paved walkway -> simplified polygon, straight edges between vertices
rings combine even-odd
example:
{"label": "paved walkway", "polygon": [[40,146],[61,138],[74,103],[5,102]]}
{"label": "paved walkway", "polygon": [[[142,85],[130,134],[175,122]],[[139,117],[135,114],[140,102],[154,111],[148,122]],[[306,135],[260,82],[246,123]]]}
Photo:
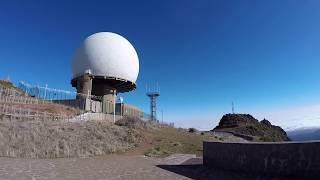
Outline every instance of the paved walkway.
{"label": "paved walkway", "polygon": [[[109,156],[89,158],[59,159],[24,159],[0,158],[0,179],[74,179],[84,179],[88,180],[93,179],[188,179],[185,177],[158,167],[157,165],[166,163],[163,159],[154,159],[141,156],[129,156],[111,155]],[[170,164],[174,163],[175,158],[171,157]],[[178,156],[175,161],[180,161]],[[186,158],[186,155],[181,158]]]}
{"label": "paved walkway", "polygon": [[[86,180],[107,179],[135,179],[139,180],[166,179],[164,180],[173,179],[228,179],[232,180],[239,179],[252,179],[252,178],[230,172],[225,172],[212,169],[207,169],[202,166],[202,159],[189,155],[178,154],[166,158],[160,159],[149,158],[142,156],[111,155],[107,156],[90,158],[74,158],[67,159],[63,158],[59,159],[26,159],[0,158],[0,180],[13,179],[29,180],[38,179],[82,179]],[[258,179],[267,179],[261,177]]]}

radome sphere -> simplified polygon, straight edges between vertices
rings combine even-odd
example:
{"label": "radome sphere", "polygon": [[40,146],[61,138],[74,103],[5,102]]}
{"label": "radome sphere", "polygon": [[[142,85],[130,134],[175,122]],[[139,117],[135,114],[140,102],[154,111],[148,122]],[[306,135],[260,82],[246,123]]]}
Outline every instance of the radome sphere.
{"label": "radome sphere", "polygon": [[92,35],[86,38],[81,46],[77,51],[73,60],[72,68],[73,74],[73,78],[76,78],[86,73],[90,72],[92,75],[97,76],[117,78],[121,79],[135,83],[137,79],[139,71],[139,63],[138,56],[134,48],[128,40],[121,36],[117,34],[109,32],[100,32]]}

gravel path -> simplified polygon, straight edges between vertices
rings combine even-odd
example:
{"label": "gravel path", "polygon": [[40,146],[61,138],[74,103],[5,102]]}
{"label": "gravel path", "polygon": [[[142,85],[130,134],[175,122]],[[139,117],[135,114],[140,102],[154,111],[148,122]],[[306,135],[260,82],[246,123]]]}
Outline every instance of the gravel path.
{"label": "gravel path", "polygon": [[100,157],[86,158],[72,158],[68,159],[64,158],[58,159],[26,159],[4,158],[0,158],[0,179],[46,179],[113,179],[189,179],[186,177],[157,166],[179,165],[191,159],[195,158],[195,155],[181,154],[176,154],[165,158],[152,158],[141,156],[130,156],[112,155]]}
{"label": "gravel path", "polygon": [[111,155],[107,156],[90,158],[81,158],[67,159],[63,158],[59,159],[24,159],[0,158],[0,180],[15,179],[27,180],[42,179],[54,180],[71,179],[82,179],[86,180],[107,179],[118,179],[143,180],[162,179],[166,180],[171,179],[222,179],[226,180],[247,179],[270,179],[265,177],[254,177],[254,178],[230,172],[221,171],[213,169],[207,169],[202,166],[202,158],[196,158],[192,155],[177,154],[166,158],[161,159],[149,158],[142,156]]}
{"label": "gravel path", "polygon": [[108,156],[89,158],[59,159],[22,159],[0,158],[0,179],[73,179],[84,179],[88,180],[93,179],[183,179],[184,177],[157,167],[158,162],[154,160],[146,158],[142,156],[129,156],[112,155]]}

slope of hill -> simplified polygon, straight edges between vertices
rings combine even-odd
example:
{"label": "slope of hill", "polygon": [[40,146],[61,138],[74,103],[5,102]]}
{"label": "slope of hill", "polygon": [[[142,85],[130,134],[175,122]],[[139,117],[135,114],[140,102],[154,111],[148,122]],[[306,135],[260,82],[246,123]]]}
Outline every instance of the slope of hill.
{"label": "slope of hill", "polygon": [[[85,157],[115,153],[121,153],[125,152],[142,155],[163,157],[176,153],[202,154],[202,144],[203,140],[215,140],[215,138],[209,134],[203,134],[191,132],[185,129],[179,129],[163,124],[155,124],[151,122],[145,122],[140,119],[124,118],[114,124],[107,121],[91,119],[87,121],[79,121],[75,122],[69,121],[63,116],[60,118],[54,118],[56,114],[61,114],[68,115],[72,117],[79,113],[79,111],[70,107],[40,100],[34,97],[25,96],[23,92],[8,81],[0,81],[0,86],[4,91],[0,92],[0,133],[0,156],[12,157],[35,158],[81,157]],[[29,111],[25,112],[26,108]]]}
{"label": "slope of hill", "polygon": [[264,119],[260,122],[252,116],[248,114],[227,114],[222,117],[217,127],[213,129],[213,131],[220,132],[227,132],[231,133],[236,136],[241,137],[248,140],[253,141],[275,142],[280,141],[289,141],[289,139],[286,133],[281,127],[272,125],[269,121]]}
{"label": "slope of hill", "polygon": [[0,88],[4,88],[13,90],[17,93],[19,94],[23,94],[23,91],[12,84],[12,82],[5,80],[0,80]]}
{"label": "slope of hill", "polygon": [[74,157],[85,157],[110,154],[111,153],[122,153],[126,152],[130,154],[163,157],[176,153],[196,154],[201,156],[202,152],[202,144],[203,140],[216,140],[211,135],[203,135],[195,133],[191,133],[186,130],[157,124],[153,124],[149,122],[142,122],[139,118],[138,124],[130,127],[111,123],[107,121],[103,121],[93,120],[75,123],[52,120],[36,120],[10,119],[0,116],[0,156],[11,157],[34,158],[51,158]]}

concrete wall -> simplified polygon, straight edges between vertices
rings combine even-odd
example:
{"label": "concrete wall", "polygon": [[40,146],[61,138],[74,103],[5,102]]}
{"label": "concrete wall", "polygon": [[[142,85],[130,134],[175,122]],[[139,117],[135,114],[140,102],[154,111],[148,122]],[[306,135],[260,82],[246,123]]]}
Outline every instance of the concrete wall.
{"label": "concrete wall", "polygon": [[108,114],[113,114],[114,110],[114,103],[109,101],[102,101],[102,112]]}
{"label": "concrete wall", "polygon": [[117,103],[116,106],[116,113],[117,115],[126,116],[138,117],[142,118],[143,117],[143,113],[140,109],[135,106],[127,104],[121,103]]}
{"label": "concrete wall", "polygon": [[102,112],[101,103],[102,102],[93,100],[86,98],[88,99],[75,99],[57,100],[53,100],[52,102],[59,104],[65,105],[68,106],[75,108],[81,109],[82,110],[94,112],[98,112],[98,113]]}
{"label": "concrete wall", "polygon": [[102,102],[93,100],[87,98],[86,101],[85,105],[85,109],[86,111],[97,112],[99,113],[102,112]]}
{"label": "concrete wall", "polygon": [[[114,119],[114,116],[111,114],[97,113],[93,113],[87,112],[89,113],[85,113],[77,116],[68,120],[70,122],[77,122],[93,120],[106,121],[111,122],[109,123],[113,123]],[[121,119],[122,118],[124,117],[116,115],[115,117],[115,121],[117,121]]]}
{"label": "concrete wall", "polygon": [[[76,108],[87,111],[93,112],[100,113],[100,112],[108,114],[113,114],[114,108],[114,103],[109,101],[104,101],[102,102],[94,100],[88,98],[84,99],[85,98],[80,98],[78,99],[59,100],[55,100],[52,102],[56,103],[61,104],[75,108]],[[138,117],[142,118],[144,115],[143,111],[142,111],[138,108],[132,105],[120,103],[116,103],[116,115],[125,116],[129,116]]]}
{"label": "concrete wall", "polygon": [[63,100],[52,100],[53,103],[61,104],[64,105],[79,109],[83,109],[84,111],[85,107],[86,101],[85,99],[65,99]]}
{"label": "concrete wall", "polygon": [[311,141],[309,142],[292,142],[270,143],[231,143],[209,142],[204,142],[203,153],[203,158],[205,166],[218,168],[249,173],[266,174],[304,176],[320,177],[320,141]]}

